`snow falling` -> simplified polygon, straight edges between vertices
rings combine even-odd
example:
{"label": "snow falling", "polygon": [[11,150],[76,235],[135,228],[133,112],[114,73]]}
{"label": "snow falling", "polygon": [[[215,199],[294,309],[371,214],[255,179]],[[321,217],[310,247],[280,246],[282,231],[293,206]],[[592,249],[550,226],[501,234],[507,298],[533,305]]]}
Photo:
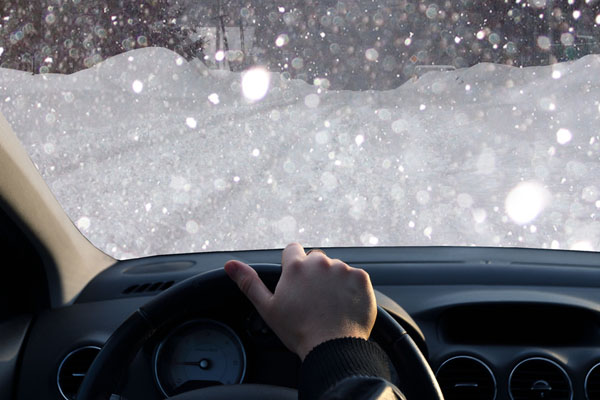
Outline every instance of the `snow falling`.
{"label": "snow falling", "polygon": [[[0,108],[61,204],[79,229],[97,246],[118,259],[165,253],[280,247],[295,239],[308,246],[468,245],[537,247],[600,250],[600,184],[598,178],[600,147],[600,57],[591,55],[575,61],[539,67],[520,68],[486,63],[452,71],[433,71],[388,91],[334,91],[258,67],[242,72],[211,70],[165,49],[145,48],[114,56],[93,67],[71,75],[35,74],[0,68]],[[376,52],[368,51],[364,57],[376,59]]]}

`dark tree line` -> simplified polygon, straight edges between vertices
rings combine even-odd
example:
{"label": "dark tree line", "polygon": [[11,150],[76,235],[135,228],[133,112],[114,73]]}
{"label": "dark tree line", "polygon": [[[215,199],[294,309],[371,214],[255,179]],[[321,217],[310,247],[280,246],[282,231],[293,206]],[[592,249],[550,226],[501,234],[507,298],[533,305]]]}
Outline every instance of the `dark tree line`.
{"label": "dark tree line", "polygon": [[[600,0],[527,0],[393,0],[381,1],[289,0],[282,2],[255,0],[100,0],[5,0],[0,7],[0,45],[3,49],[0,65],[35,72],[53,72],[70,73],[90,66],[108,57],[131,49],[148,46],[167,47],[188,59],[204,57],[205,40],[198,38],[195,29],[210,26],[216,29],[217,41],[225,42],[225,25],[253,32],[251,50],[244,49],[243,62],[231,62],[237,69],[256,63],[310,82],[317,78],[326,78],[334,88],[391,88],[413,76],[417,67],[425,65],[444,65],[459,68],[483,62],[503,63],[518,66],[541,65],[578,58],[588,53],[599,53],[600,27],[597,22],[600,14]],[[371,57],[364,56],[372,48]]]}
{"label": "dark tree line", "polygon": [[[247,2],[247,6],[256,14],[258,50],[255,55],[256,61],[270,66],[272,70],[284,69],[293,77],[298,77],[311,82],[316,78],[327,78],[333,87],[357,89],[370,88],[377,89],[395,87],[415,75],[419,66],[440,65],[458,68],[471,66],[483,61],[520,66],[543,65],[579,58],[589,53],[600,53],[600,24],[596,23],[600,10],[600,0],[549,0],[536,2],[531,0],[395,0],[374,2],[364,1],[291,0],[284,3],[285,11],[281,12],[279,3],[263,4],[256,0]],[[285,33],[289,43],[280,47],[272,45],[280,33]],[[375,59],[367,59],[366,54],[371,48],[377,51]],[[299,58],[303,62],[292,65]]]}
{"label": "dark tree line", "polygon": [[3,49],[0,59],[0,66],[29,71],[34,73],[45,72],[70,73],[89,67],[108,57],[136,48],[151,46],[165,47],[175,51],[187,59],[197,57],[202,51],[202,39],[195,38],[186,24],[181,22],[181,11],[166,0],[144,0],[138,1],[116,0],[106,0],[101,2],[92,0],[10,0],[2,2],[0,10],[0,45]]}

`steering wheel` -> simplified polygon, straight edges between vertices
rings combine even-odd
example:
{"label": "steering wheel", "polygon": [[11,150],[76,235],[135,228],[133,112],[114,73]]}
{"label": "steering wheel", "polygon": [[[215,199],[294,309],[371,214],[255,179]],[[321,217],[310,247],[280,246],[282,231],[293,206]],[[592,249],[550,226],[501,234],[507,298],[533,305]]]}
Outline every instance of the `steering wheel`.
{"label": "steering wheel", "polygon": [[[181,282],[158,295],[134,312],[110,337],[86,374],[77,396],[77,400],[108,400],[113,393],[118,393],[122,378],[133,359],[144,344],[156,331],[170,324],[183,321],[188,317],[208,308],[207,304],[214,304],[215,299],[226,307],[235,307],[247,301],[234,282],[230,280],[222,268],[197,275]],[[435,377],[425,358],[403,327],[382,308],[378,306],[376,320],[372,336],[390,357],[400,377],[400,388],[408,399],[443,400],[443,396]],[[176,400],[216,400],[238,398],[253,400],[284,400],[297,398],[297,392],[293,389],[276,386],[252,384],[240,384],[208,387],[179,394],[169,398]],[[274,290],[279,279],[281,271],[280,267],[271,265],[258,265],[254,267],[260,277],[270,290]]]}

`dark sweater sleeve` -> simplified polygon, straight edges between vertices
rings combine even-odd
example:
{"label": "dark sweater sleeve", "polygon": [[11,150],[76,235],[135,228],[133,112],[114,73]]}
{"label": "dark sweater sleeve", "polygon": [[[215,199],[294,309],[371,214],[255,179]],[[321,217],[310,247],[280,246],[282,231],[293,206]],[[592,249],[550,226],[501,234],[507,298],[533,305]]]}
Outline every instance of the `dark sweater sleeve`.
{"label": "dark sweater sleeve", "polygon": [[[342,338],[324,342],[314,348],[306,357],[301,368],[299,390],[299,400],[316,400],[322,398],[326,393],[334,391],[342,392],[348,395],[348,391],[355,393],[357,389],[362,388],[362,391],[379,390],[385,386],[386,390],[397,393],[400,400],[404,398],[396,387],[389,382],[391,375],[389,367],[389,360],[386,354],[376,343],[356,338]],[[355,399],[370,399],[379,397],[365,396],[360,395]],[[331,396],[325,396],[329,398],[338,398]]]}

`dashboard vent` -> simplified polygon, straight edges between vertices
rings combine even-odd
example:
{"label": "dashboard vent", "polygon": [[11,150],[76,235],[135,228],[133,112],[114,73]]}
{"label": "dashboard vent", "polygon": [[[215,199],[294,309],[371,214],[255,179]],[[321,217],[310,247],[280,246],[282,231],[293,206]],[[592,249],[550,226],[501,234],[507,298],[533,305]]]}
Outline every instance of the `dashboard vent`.
{"label": "dashboard vent", "polygon": [[568,400],[572,399],[572,387],[571,382],[567,374],[563,368],[555,362],[548,359],[535,357],[521,361],[513,370],[510,375],[509,382],[509,389],[512,400],[540,399],[551,400]]}
{"label": "dashboard vent", "polygon": [[123,290],[121,294],[133,294],[157,292],[165,290],[171,287],[175,282],[173,281],[167,281],[165,282],[156,282],[136,284],[130,286]]}
{"label": "dashboard vent", "polygon": [[60,393],[65,400],[74,400],[77,393],[90,366],[100,351],[100,348],[96,346],[86,346],[72,351],[63,359],[59,366],[57,376],[57,384]]}
{"label": "dashboard vent", "polygon": [[600,400],[600,363],[594,366],[588,373],[585,380],[585,389],[586,395],[588,400]]}
{"label": "dashboard vent", "polygon": [[496,382],[493,373],[485,363],[473,357],[467,356],[456,356],[445,361],[438,369],[436,376],[445,399],[450,400],[494,400],[496,396]]}

